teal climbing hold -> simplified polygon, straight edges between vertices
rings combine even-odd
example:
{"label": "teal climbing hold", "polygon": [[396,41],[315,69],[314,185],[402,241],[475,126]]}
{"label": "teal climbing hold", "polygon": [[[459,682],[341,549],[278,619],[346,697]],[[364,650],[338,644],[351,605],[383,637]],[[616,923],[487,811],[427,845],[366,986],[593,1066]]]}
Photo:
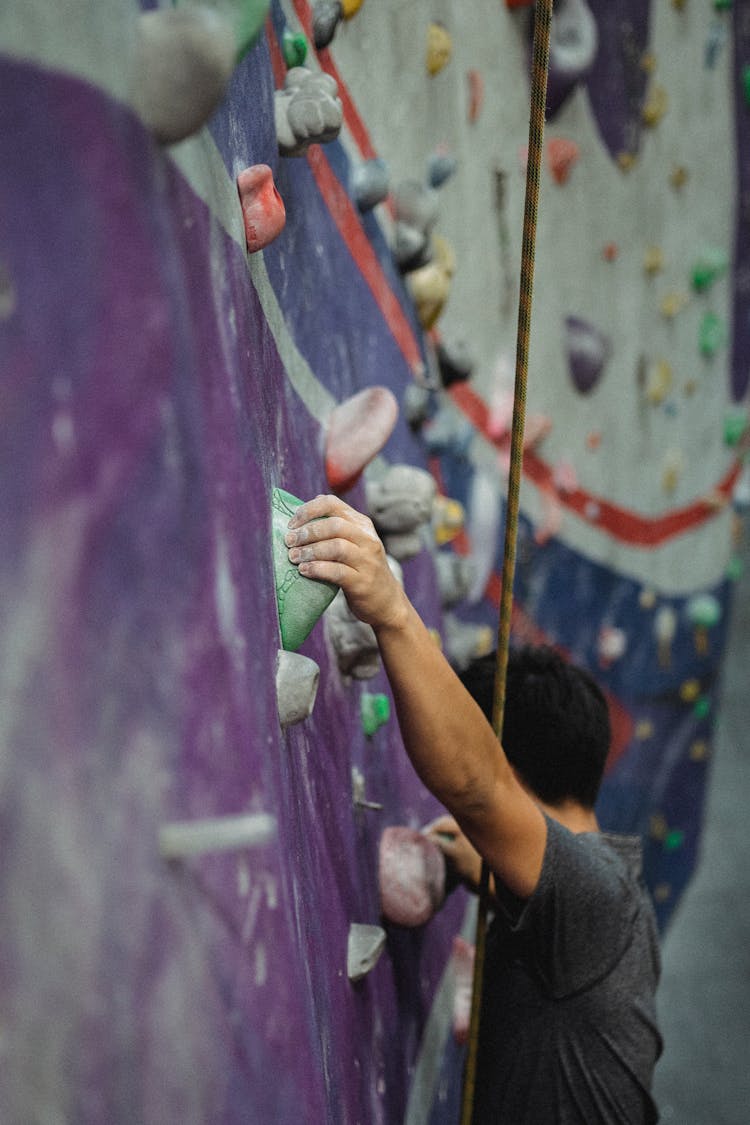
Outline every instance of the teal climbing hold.
{"label": "teal climbing hold", "polygon": [[280,488],[274,488],[272,494],[272,540],[275,589],[282,645],[285,650],[296,651],[308,636],[317,621],[332,601],[338,591],[337,587],[329,583],[306,578],[288,558],[288,549],[284,541],[290,519],[294,512],[303,502]]}
{"label": "teal climbing hold", "polygon": [[365,734],[370,738],[375,732],[390,719],[390,701],[387,695],[380,693],[374,693],[362,692],[360,705],[362,726]]}
{"label": "teal climbing hold", "polygon": [[706,696],[700,696],[696,701],[694,705],[694,712],[697,718],[706,718],[709,714],[711,710],[711,700]]}
{"label": "teal climbing hold", "polygon": [[673,852],[677,850],[683,845],[685,837],[684,831],[680,829],[671,829],[666,835],[663,842],[664,851]]}

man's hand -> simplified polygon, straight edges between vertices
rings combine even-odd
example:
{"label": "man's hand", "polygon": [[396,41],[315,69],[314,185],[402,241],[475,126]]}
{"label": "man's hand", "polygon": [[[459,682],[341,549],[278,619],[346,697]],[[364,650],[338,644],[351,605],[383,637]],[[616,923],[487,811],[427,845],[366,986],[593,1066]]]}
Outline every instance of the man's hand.
{"label": "man's hand", "polygon": [[479,854],[462,832],[456,820],[452,816],[444,815],[431,822],[423,831],[441,850],[449,862],[456,876],[468,889],[477,892],[479,886],[481,869],[481,858]]}
{"label": "man's hand", "polygon": [[289,548],[289,558],[304,576],[334,583],[342,588],[352,611],[360,620],[372,626],[377,631],[399,626],[407,618],[409,604],[401,587],[389,568],[385,550],[370,519],[357,511],[335,496],[320,495],[297,509],[290,521],[285,541]]}

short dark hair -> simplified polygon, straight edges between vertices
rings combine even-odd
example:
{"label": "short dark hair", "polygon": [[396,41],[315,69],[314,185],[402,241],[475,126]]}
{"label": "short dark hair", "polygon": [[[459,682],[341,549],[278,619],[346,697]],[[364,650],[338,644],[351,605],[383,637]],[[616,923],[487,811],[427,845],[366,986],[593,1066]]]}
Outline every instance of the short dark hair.
{"label": "short dark hair", "polygon": [[[507,671],[502,743],[506,756],[524,783],[545,803],[555,806],[570,798],[587,808],[594,808],[609,750],[611,735],[608,708],[604,695],[589,673],[564,659],[549,646],[526,646],[510,651]],[[460,677],[491,723],[492,715],[496,657],[494,653],[474,661]]]}

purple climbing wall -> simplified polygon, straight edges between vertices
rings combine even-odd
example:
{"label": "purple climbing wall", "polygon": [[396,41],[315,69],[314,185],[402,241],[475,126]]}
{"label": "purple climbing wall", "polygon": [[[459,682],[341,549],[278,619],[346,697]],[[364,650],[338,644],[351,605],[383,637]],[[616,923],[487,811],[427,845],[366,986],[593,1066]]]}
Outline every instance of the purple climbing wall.
{"label": "purple climbing wall", "polygon": [[[441,591],[432,540],[403,570],[408,593],[449,650],[462,622],[473,645],[495,630],[505,440],[497,372],[511,349],[527,103],[528,12],[481,0],[469,19],[457,4],[368,6],[307,63],[337,77],[345,120],[339,139],[292,160],[279,157],[272,92],[284,82],[283,34],[310,33],[310,4],[275,1],[257,45],[237,63],[221,106],[195,137],[160,148],[131,107],[136,2],[65,3],[67,22],[38,0],[0,14],[0,355],[2,398],[0,583],[0,981],[7,1024],[0,1119],[9,1125],[58,1119],[88,1125],[252,1122],[441,1125],[455,1120],[462,1055],[451,1034],[453,937],[465,926],[466,896],[458,892],[427,925],[408,931],[382,922],[377,883],[378,842],[386,825],[423,826],[438,810],[407,764],[393,719],[368,737],[359,719],[363,692],[389,692],[382,672],[365,684],[343,678],[321,623],[301,648],[322,671],[313,714],[282,732],[274,686],[279,637],[271,547],[271,489],[307,496],[326,489],[323,433],[333,405],[369,385],[388,386],[403,407],[410,387],[429,387],[428,423],[419,434],[401,415],[372,473],[393,462],[431,468],[445,494],[464,502],[469,524],[441,553],[471,558],[484,580],[462,599]],[[540,437],[526,455],[516,591],[515,639],[549,639],[595,671],[610,697],[616,737],[600,811],[605,826],[645,836],[648,879],[665,925],[695,864],[731,593],[732,494],[740,474],[747,374],[747,23],[742,5],[704,18],[675,6],[571,0],[560,9],[593,21],[595,40],[586,66],[552,76],[548,135],[575,143],[571,167],[548,164],[543,185],[531,402]],[[440,391],[435,339],[423,334],[424,310],[392,260],[393,209],[360,214],[353,201],[352,174],[369,157],[386,154],[395,178],[424,176],[424,158],[447,138],[460,168],[441,192],[441,227],[457,246],[457,269],[441,330],[477,345],[476,388]],[[734,313],[732,365],[696,346],[706,313],[724,314],[729,280],[684,297],[693,260],[731,229],[718,155],[702,164],[684,138],[732,132],[737,139],[740,192],[731,283]],[[288,215],[284,232],[260,254],[247,256],[235,177],[260,161],[271,167]],[[158,844],[164,826],[243,817],[266,828],[230,851],[165,859]],[[347,941],[352,923],[385,927],[386,947],[372,971],[357,983],[347,979]],[[422,61],[428,19],[441,18],[453,35],[453,61],[428,81]],[[662,81],[682,129],[656,128],[665,101],[643,110]],[[464,116],[468,68],[486,92],[470,129]],[[663,238],[665,263],[644,279],[643,253]],[[698,593],[711,596],[715,619],[701,626],[690,609]],[[733,444],[721,438],[725,405],[735,408]],[[659,302],[671,294],[682,319],[659,313]],[[668,42],[660,72],[650,51]],[[363,482],[348,497],[365,507]]]}

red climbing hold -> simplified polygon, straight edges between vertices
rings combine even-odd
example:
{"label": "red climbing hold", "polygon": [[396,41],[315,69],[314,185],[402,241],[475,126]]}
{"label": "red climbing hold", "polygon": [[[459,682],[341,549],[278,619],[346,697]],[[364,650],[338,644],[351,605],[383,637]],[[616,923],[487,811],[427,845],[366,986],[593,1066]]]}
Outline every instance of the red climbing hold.
{"label": "red climbing hold", "polygon": [[275,239],[284,227],[286,219],[284,203],[275,186],[271,168],[264,164],[256,164],[240,172],[237,178],[237,186],[242,208],[248,253],[253,253],[263,248]]}

